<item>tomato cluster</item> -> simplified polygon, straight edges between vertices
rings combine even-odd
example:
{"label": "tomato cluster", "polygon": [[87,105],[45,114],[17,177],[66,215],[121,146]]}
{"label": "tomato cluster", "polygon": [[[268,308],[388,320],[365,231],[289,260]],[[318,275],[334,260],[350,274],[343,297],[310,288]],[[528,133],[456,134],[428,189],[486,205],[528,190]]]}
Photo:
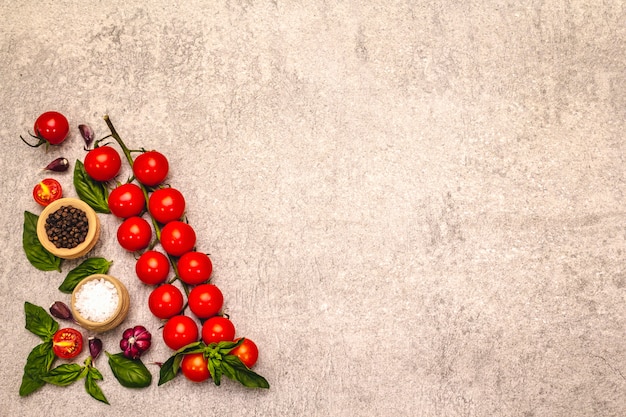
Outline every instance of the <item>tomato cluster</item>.
{"label": "tomato cluster", "polygon": [[[165,344],[174,351],[201,339],[206,344],[235,340],[235,326],[229,318],[221,314],[224,298],[220,289],[210,282],[213,269],[212,261],[207,254],[196,250],[197,237],[193,227],[185,221],[186,200],[181,192],[163,183],[168,176],[169,166],[167,158],[157,151],[142,152],[132,163],[133,176],[137,183],[129,182],[112,190],[108,198],[109,210],[122,221],[117,230],[117,240],[124,249],[133,252],[142,252],[135,265],[136,276],[143,283],[155,287],[149,295],[148,306],[154,316],[165,321],[162,334]],[[96,181],[109,181],[119,174],[121,155],[109,145],[95,148],[88,153],[84,164],[87,174]],[[182,373],[192,381],[199,382],[209,378],[207,359],[201,354],[188,354],[181,363]],[[253,367],[258,357],[258,350],[254,342],[246,338],[239,346],[231,351],[248,367]],[[185,294],[191,315],[185,314]],[[171,271],[175,271],[175,278],[168,282]],[[143,216],[146,212],[152,221],[152,225]],[[158,243],[163,251],[155,249]],[[181,286],[175,285],[177,280]]]}

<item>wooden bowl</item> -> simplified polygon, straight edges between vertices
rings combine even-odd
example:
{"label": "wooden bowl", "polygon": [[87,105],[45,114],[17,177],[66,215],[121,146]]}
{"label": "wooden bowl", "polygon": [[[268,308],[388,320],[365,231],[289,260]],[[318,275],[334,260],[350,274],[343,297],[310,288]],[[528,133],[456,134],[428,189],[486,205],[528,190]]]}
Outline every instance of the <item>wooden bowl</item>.
{"label": "wooden bowl", "polygon": [[[62,198],[53,202],[46,206],[39,217],[37,225],[37,236],[43,247],[55,256],[66,259],[74,259],[85,255],[92,250],[98,240],[100,233],[100,221],[94,210],[86,203],[79,199],[73,198]],[[72,249],[64,248],[57,248],[48,238],[45,228],[46,221],[48,217],[63,206],[71,206],[85,212],[88,220],[88,231],[85,240],[80,244]]]}
{"label": "wooden bowl", "polygon": [[[113,329],[120,325],[126,318],[128,314],[130,302],[130,297],[127,289],[117,278],[103,274],[95,274],[85,278],[79,282],[72,293],[71,302],[71,307],[74,318],[79,325],[84,328],[96,332],[105,332]],[[96,279],[103,279],[113,284],[117,291],[119,299],[118,305],[116,309],[113,313],[110,318],[102,322],[94,321],[84,318],[78,311],[76,307],[76,294],[86,283]]]}

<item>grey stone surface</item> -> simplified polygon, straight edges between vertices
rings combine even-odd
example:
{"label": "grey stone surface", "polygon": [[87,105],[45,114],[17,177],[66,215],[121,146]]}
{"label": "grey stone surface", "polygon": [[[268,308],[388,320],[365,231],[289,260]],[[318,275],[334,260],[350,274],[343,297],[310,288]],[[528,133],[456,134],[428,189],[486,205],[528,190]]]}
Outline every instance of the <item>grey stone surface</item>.
{"label": "grey stone surface", "polygon": [[[66,416],[69,408],[85,415],[426,416],[626,416],[625,229],[626,6],[623,1],[373,1],[369,2],[215,1],[83,2],[63,0],[0,2],[0,126],[1,300],[5,310],[0,343],[0,414],[8,416]],[[37,271],[27,262],[21,247],[23,211],[40,212],[30,195],[33,185],[46,176],[58,177],[69,196],[75,196],[71,173],[47,174],[39,169],[57,156],[84,159],[78,123],[92,124],[100,138],[108,133],[101,116],[109,115],[129,147],[159,149],[171,163],[170,183],[186,195],[189,220],[198,233],[198,248],[211,254],[215,266],[214,281],[225,293],[226,309],[241,336],[252,338],[262,351],[255,369],[272,383],[270,391],[251,391],[225,380],[222,385],[192,384],[180,377],[163,386],[134,391],[119,386],[103,358],[98,360],[110,408],[88,397],[80,383],[67,388],[46,387],[24,399],[17,394],[26,357],[39,340],[24,329],[23,301],[45,306],[70,297],[56,290],[67,272],[80,261],[65,261],[62,273]],[[170,353],[160,340],[159,323],[146,308],[149,289],[135,279],[133,255],[123,251],[114,239],[119,220],[102,214],[103,236],[91,255],[115,260],[110,272],[128,285],[132,303],[127,325],[145,324],[156,336],[145,362],[164,361]],[[61,148],[32,150],[19,142],[39,113],[52,109],[66,113],[73,130]],[[102,335],[107,351],[116,352],[121,329]]]}

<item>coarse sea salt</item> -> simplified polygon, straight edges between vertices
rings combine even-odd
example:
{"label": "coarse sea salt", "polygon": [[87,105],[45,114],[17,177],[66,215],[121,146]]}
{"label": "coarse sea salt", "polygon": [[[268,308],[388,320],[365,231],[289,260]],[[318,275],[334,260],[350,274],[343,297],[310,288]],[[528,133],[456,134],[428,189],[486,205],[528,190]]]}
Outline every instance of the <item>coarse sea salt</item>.
{"label": "coarse sea salt", "polygon": [[80,316],[88,320],[96,322],[103,322],[110,318],[118,307],[119,301],[119,296],[116,288],[112,283],[104,279],[94,279],[85,283],[75,294],[75,307]]}

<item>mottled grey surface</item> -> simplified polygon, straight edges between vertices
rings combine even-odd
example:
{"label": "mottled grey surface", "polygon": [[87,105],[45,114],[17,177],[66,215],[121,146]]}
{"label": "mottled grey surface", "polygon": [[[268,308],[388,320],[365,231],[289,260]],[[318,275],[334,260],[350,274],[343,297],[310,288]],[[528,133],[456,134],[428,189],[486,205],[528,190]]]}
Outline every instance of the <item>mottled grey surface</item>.
{"label": "mottled grey surface", "polygon": [[[77,408],[83,415],[428,416],[626,416],[625,250],[626,4],[622,1],[373,1],[369,2],[233,1],[140,2],[4,1],[0,5],[0,73],[1,267],[0,415],[7,416],[63,416]],[[169,182],[187,197],[189,220],[198,233],[199,249],[211,253],[215,266],[214,282],[221,287],[238,333],[256,341],[262,353],[256,368],[273,385],[269,391],[249,391],[227,380],[220,386],[192,384],[182,379],[136,392],[119,386],[102,358],[98,362],[105,378],[101,386],[112,405],[106,407],[87,396],[81,384],[66,388],[47,386],[26,399],[17,395],[25,358],[38,339],[24,329],[23,301],[43,305],[70,298],[56,290],[66,272],[80,261],[65,262],[63,274],[37,271],[28,264],[21,247],[23,210],[40,213],[30,194],[46,163],[62,154],[72,161],[85,157],[76,125],[89,122],[100,137],[108,133],[102,117],[107,112],[130,147],[156,148],[168,156],[172,167]],[[126,324],[144,324],[155,333],[155,344],[145,361],[163,361],[169,354],[146,304],[149,290],[134,277],[134,256],[121,250],[114,238],[119,220],[102,214],[103,236],[92,255],[115,260],[110,272],[128,285],[133,305]],[[46,152],[20,143],[38,114],[53,108],[67,114],[73,131],[64,146]],[[118,331],[103,335],[106,350],[117,352]],[[70,196],[75,195],[70,173],[56,175]]]}

